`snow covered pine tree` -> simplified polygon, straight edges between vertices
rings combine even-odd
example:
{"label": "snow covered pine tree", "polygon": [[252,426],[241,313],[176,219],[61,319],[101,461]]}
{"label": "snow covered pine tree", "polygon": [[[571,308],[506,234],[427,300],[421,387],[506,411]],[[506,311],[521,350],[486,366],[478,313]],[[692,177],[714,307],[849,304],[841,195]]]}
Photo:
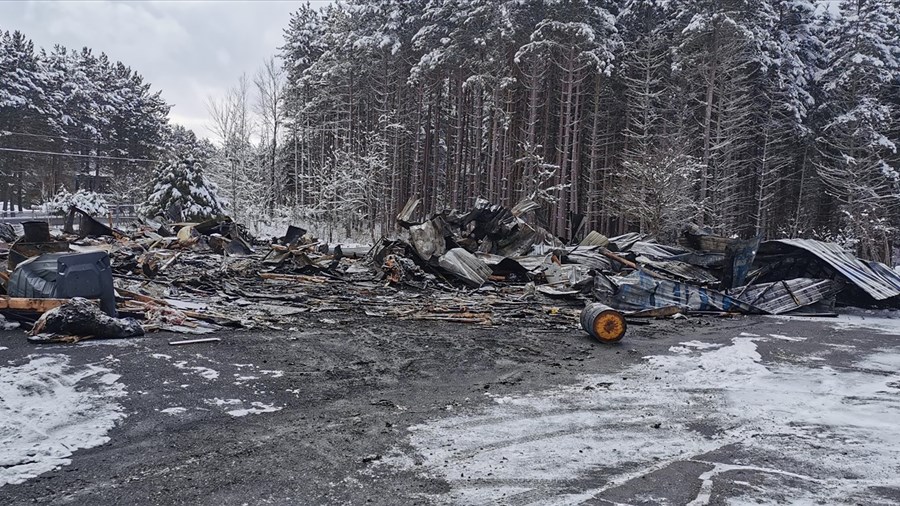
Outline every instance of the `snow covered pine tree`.
{"label": "snow covered pine tree", "polygon": [[141,214],[148,217],[163,216],[172,221],[201,221],[224,214],[224,204],[218,195],[216,186],[204,177],[202,164],[190,157],[174,158],[154,173],[152,191],[141,208]]}

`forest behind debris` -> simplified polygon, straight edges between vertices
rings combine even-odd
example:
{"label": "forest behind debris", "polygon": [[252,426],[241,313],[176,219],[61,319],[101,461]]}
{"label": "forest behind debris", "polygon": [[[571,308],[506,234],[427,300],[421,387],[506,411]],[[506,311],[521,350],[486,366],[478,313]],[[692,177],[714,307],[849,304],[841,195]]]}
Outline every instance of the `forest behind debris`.
{"label": "forest behind debris", "polygon": [[167,116],[171,107],[143,76],[125,63],[111,60],[105,53],[86,48],[75,50],[58,45],[51,48],[38,48],[21,32],[0,30],[0,211],[26,210],[38,204],[48,204],[50,209],[67,210],[75,190],[82,190],[80,206],[106,214],[106,204],[140,205],[156,167],[169,158],[192,157],[210,159],[215,149],[212,143],[198,138],[194,132],[168,122]]}
{"label": "forest behind debris", "polygon": [[548,203],[539,220],[554,233],[568,239],[579,225],[611,235],[634,230],[672,239],[688,219],[727,235],[777,237],[819,237],[854,243],[863,255],[885,259],[898,222],[897,129],[900,75],[900,8],[896,2],[871,0],[844,1],[838,13],[808,0],[681,1],[573,1],[423,0],[415,1],[353,1],[322,9],[302,8],[291,17],[281,51],[285,72],[282,105],[271,104],[262,131],[271,151],[273,204],[295,204],[387,226],[410,196],[421,197],[427,211],[470,207],[478,196],[510,207],[528,195]]}
{"label": "forest behind debris", "polygon": [[[634,230],[671,240],[688,220],[726,236],[813,237],[855,247],[861,256],[889,262],[900,218],[897,141],[900,95],[900,6],[890,0],[819,2],[807,0],[596,1],[580,0],[442,0],[382,1],[354,0],[316,9],[304,6],[287,19],[283,44],[255,76],[242,76],[228,95],[209,100],[215,151],[195,150],[228,204],[225,210],[238,222],[300,218],[327,226],[345,236],[361,232],[373,237],[393,230],[395,217],[411,197],[422,198],[423,212],[470,208],[479,197],[510,207],[527,196],[544,204],[535,220],[560,238],[577,239],[592,229],[610,236]],[[18,105],[0,100],[0,129],[8,129],[8,111]],[[145,167],[134,170],[152,180]]]}

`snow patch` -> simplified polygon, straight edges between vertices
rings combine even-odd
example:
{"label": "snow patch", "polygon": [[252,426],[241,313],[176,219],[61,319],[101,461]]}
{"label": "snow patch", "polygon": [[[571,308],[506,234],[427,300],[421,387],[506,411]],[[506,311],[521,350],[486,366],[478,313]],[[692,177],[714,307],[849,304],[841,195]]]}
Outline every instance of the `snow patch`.
{"label": "snow patch", "polygon": [[700,349],[710,349],[719,348],[723,346],[722,344],[712,343],[703,342],[694,340],[695,341],[689,341],[680,343],[680,345],[693,348]]}
{"label": "snow patch", "polygon": [[242,404],[243,401],[239,399],[225,399],[215,398],[213,399],[208,399],[205,401],[207,404],[211,404],[217,406],[225,406]]}
{"label": "snow patch", "polygon": [[227,411],[228,414],[235,417],[241,417],[250,414],[255,414],[280,411],[283,407],[277,407],[273,405],[268,405],[261,402],[251,402],[251,408],[236,409]]}
{"label": "snow patch", "polygon": [[793,337],[785,335],[777,334],[768,334],[769,337],[780,340],[795,342],[801,342],[806,340],[806,338],[800,337]]}
{"label": "snow patch", "polygon": [[176,415],[181,414],[187,411],[187,408],[181,407],[170,407],[172,408],[168,408],[160,410],[161,413],[164,413],[172,415]]}
{"label": "snow patch", "polygon": [[142,339],[137,337],[133,337],[126,339],[91,339],[79,342],[79,348],[90,347],[104,347],[108,346],[119,347],[133,347],[137,346],[137,340]]}
{"label": "snow patch", "polygon": [[684,355],[693,353],[698,350],[713,349],[720,348],[724,344],[710,343],[693,340],[679,343],[679,346],[673,346],[669,348],[670,352]]}
{"label": "snow patch", "polygon": [[200,366],[188,366],[186,361],[179,361],[172,364],[177,368],[196,372],[200,376],[208,380],[216,380],[219,376],[219,372],[215,370],[206,367]]}
{"label": "snow patch", "polygon": [[125,414],[116,400],[126,394],[124,385],[117,382],[120,376],[97,364],[73,366],[66,355],[53,354],[40,356],[30,355],[27,362],[17,366],[5,367],[0,375],[0,486],[19,483],[71,462],[70,456],[75,450],[95,447],[109,441],[107,433]]}
{"label": "snow patch", "polygon": [[900,318],[880,317],[881,316],[871,317],[845,314],[831,319],[833,323],[832,328],[836,330],[852,330],[861,329],[872,330],[882,334],[896,336],[900,336]]}
{"label": "snow patch", "polygon": [[866,358],[866,359],[855,364],[858,367],[865,369],[873,370],[891,374],[897,374],[900,369],[900,354],[895,353],[888,350],[883,350],[871,355]]}
{"label": "snow patch", "polygon": [[[887,351],[868,357],[860,363],[878,370],[836,370],[816,364],[763,364],[756,343],[770,338],[742,336],[725,346],[693,353],[650,357],[616,375],[591,375],[579,384],[524,395],[495,398],[495,404],[470,414],[452,415],[410,428],[409,440],[416,453],[414,459],[391,458],[385,464],[442,476],[451,486],[449,502],[468,503],[519,502],[510,487],[524,487],[522,502],[572,504],[680,461],[706,462],[715,468],[699,477],[703,485],[693,504],[705,504],[716,476],[737,469],[767,475],[767,488],[753,492],[755,498],[768,502],[802,500],[813,490],[823,502],[871,502],[868,487],[896,486],[896,463],[900,461],[900,431],[895,430],[900,414],[900,397],[888,386],[898,380],[899,353]],[[753,454],[770,457],[767,467],[733,466],[699,459],[705,454],[732,445]],[[569,494],[588,480],[597,480],[599,486],[575,497]],[[609,388],[584,389],[602,382]],[[421,466],[402,465],[409,460],[420,462]]]}
{"label": "snow patch", "polygon": [[226,413],[235,417],[241,417],[250,414],[255,414],[279,411],[284,408],[255,401],[249,403],[250,407],[236,407],[245,405],[245,401],[238,399],[225,399],[216,398],[212,399],[206,399],[205,403],[219,407],[235,408],[233,409],[227,409]]}
{"label": "snow patch", "polygon": [[17,322],[13,322],[9,321],[2,315],[0,315],[0,330],[13,330],[19,328],[20,324]]}
{"label": "snow patch", "polygon": [[111,373],[107,373],[100,377],[98,381],[103,384],[107,385],[111,385],[117,382],[121,377],[121,375]]}

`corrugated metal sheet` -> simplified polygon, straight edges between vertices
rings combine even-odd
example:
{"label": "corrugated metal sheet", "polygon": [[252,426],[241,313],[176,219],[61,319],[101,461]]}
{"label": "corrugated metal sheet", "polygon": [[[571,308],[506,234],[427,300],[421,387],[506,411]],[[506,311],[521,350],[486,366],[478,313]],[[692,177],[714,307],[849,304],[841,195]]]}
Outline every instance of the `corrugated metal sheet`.
{"label": "corrugated metal sheet", "polygon": [[673,277],[677,279],[700,284],[705,285],[713,284],[718,282],[718,278],[707,270],[690,264],[678,261],[660,261],[651,259],[640,255],[637,259],[637,263],[659,272],[667,277]]}
{"label": "corrugated metal sheet", "polygon": [[558,265],[552,262],[547,264],[545,269],[544,274],[548,282],[552,285],[569,287],[588,283],[593,280],[590,271],[590,267],[577,264],[566,264]]}
{"label": "corrugated metal sheet", "polygon": [[725,255],[720,253],[712,253],[689,250],[678,246],[662,245],[654,242],[638,241],[631,246],[629,250],[639,255],[650,257],[655,260],[674,261],[678,261],[705,268],[710,268],[723,267],[725,260]]}
{"label": "corrugated metal sheet", "polygon": [[771,314],[781,314],[814,304],[834,295],[834,283],[830,280],[803,278],[797,278],[788,280],[757,284],[728,290],[726,293],[740,300]]}
{"label": "corrugated metal sheet", "polygon": [[676,246],[672,246],[664,245],[652,242],[642,241],[637,241],[628,250],[636,254],[660,260],[668,260],[675,256],[690,253],[690,250]]}
{"label": "corrugated metal sheet", "polygon": [[532,274],[539,274],[543,269],[546,264],[550,263],[550,255],[538,256],[537,255],[531,256],[522,256],[512,258],[517,262],[527,271]]}
{"label": "corrugated metal sheet", "polygon": [[587,247],[579,246],[572,248],[566,248],[566,260],[569,262],[584,265],[597,270],[611,270],[612,266],[611,261],[606,257],[599,253],[597,247]]}
{"label": "corrugated metal sheet", "polygon": [[600,246],[604,247],[608,246],[609,242],[609,238],[595,231],[591,231],[580,243],[580,246]]}
{"label": "corrugated metal sheet", "polygon": [[540,227],[536,227],[523,222],[520,222],[516,231],[497,240],[496,244],[495,253],[503,256],[514,257],[526,255],[540,255],[564,246],[552,233]]}
{"label": "corrugated metal sheet", "polygon": [[618,251],[626,251],[630,249],[634,243],[642,240],[648,237],[647,235],[634,232],[608,238],[611,249]]}
{"label": "corrugated metal sheet", "polygon": [[900,273],[884,264],[876,261],[870,261],[866,263],[872,271],[878,274],[895,288],[895,289],[900,290]]}
{"label": "corrugated metal sheet", "polygon": [[523,280],[531,277],[528,272],[520,263],[513,259],[506,257],[484,253],[477,253],[474,255],[490,267],[494,275],[507,276],[511,274],[518,276]]}
{"label": "corrugated metal sheet", "polygon": [[725,254],[692,251],[692,252],[671,257],[670,260],[676,260],[705,268],[723,268],[725,265]]}
{"label": "corrugated metal sheet", "polygon": [[655,278],[642,271],[636,271],[630,275],[612,280],[617,288],[614,294],[595,289],[593,293],[603,302],[618,309],[631,311],[675,306],[676,307],[699,311],[735,311],[747,313],[758,313],[759,310],[748,304],[720,292],[686,283]]}
{"label": "corrugated metal sheet", "polygon": [[474,287],[481,287],[492,273],[491,269],[486,263],[462,248],[455,248],[448,251],[438,259],[438,264],[445,270]]}
{"label": "corrugated metal sheet", "polygon": [[900,289],[895,287],[898,280],[876,271],[836,244],[806,239],[779,239],[771,242],[792,246],[807,251],[831,266],[848,279],[852,283],[877,300],[883,300],[900,295]]}

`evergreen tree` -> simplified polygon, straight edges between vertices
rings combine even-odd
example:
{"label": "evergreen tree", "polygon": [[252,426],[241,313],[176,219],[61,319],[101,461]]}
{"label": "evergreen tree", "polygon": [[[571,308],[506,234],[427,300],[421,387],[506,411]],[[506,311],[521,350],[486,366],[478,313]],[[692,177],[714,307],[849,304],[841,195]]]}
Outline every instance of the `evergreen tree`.
{"label": "evergreen tree", "polygon": [[224,203],[218,195],[218,188],[206,178],[203,172],[203,163],[183,152],[184,157],[174,157],[167,163],[154,172],[151,191],[140,210],[144,216],[152,217],[161,215],[172,221],[200,221],[224,215]]}
{"label": "evergreen tree", "polygon": [[822,158],[818,165],[818,172],[830,194],[840,205],[840,221],[844,234],[856,242],[863,255],[888,261],[890,249],[889,242],[896,235],[897,213],[900,208],[900,175],[897,163],[898,112],[891,101],[892,87],[900,68],[900,40],[897,36],[897,28],[900,21],[900,5],[890,0],[846,0],[841,3],[841,13],[830,28],[828,35],[828,64],[822,78],[824,99],[822,107],[825,118],[818,141]]}
{"label": "evergreen tree", "polygon": [[[169,105],[139,75],[120,62],[111,62],[103,52],[97,56],[88,47],[76,52],[60,46],[35,51],[33,44],[19,32],[1,32],[0,37],[0,149],[0,199],[6,206],[12,201],[20,205],[44,202],[61,184],[73,190],[77,176],[99,190],[101,181],[111,180],[118,198],[129,197],[129,190],[144,182],[149,174],[146,164],[128,162],[127,158],[154,159],[163,153],[162,139],[167,129]],[[115,160],[107,157],[118,157],[126,160]],[[5,194],[11,189],[15,196]]]}

